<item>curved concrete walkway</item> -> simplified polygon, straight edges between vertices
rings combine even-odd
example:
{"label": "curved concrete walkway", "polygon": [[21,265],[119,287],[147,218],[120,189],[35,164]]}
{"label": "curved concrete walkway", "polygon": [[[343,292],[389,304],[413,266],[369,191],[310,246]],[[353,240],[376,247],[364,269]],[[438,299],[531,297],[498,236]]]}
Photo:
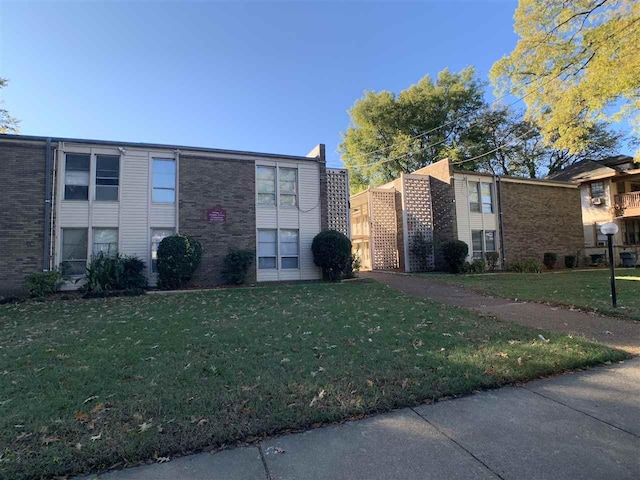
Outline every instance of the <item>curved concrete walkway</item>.
{"label": "curved concrete walkway", "polygon": [[364,272],[359,275],[365,278],[369,278],[411,295],[434,301],[470,309],[478,312],[496,317],[501,320],[513,322],[535,328],[564,333],[578,334],[613,347],[625,350],[633,354],[640,354],[640,321],[621,319],[537,303],[517,302],[502,298],[486,296],[463,287],[438,282],[427,277],[389,272]]}

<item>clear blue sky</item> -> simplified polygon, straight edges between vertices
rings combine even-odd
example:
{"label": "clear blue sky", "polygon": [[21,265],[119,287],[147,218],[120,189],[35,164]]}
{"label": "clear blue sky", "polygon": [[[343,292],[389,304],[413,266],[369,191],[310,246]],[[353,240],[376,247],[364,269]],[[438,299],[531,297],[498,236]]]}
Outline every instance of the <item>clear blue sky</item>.
{"label": "clear blue sky", "polygon": [[517,0],[425,1],[411,3],[335,2],[142,2],[0,3],[0,76],[10,79],[9,87],[0,91],[8,111],[22,121],[20,128],[22,134],[164,143],[304,155],[318,143],[326,143],[329,166],[338,166],[340,134],[349,125],[348,109],[367,89],[400,91],[427,74],[434,76],[446,67],[456,71],[473,64],[485,80],[492,63],[516,45],[512,18]]}

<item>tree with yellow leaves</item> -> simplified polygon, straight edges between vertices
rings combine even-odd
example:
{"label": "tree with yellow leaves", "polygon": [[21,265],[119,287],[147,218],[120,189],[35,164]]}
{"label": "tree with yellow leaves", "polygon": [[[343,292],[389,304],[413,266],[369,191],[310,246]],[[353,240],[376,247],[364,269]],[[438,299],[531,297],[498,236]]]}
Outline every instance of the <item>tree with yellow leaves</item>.
{"label": "tree with yellow leaves", "polygon": [[[524,97],[527,105],[527,119],[539,125],[545,141],[557,149],[574,153],[587,150],[592,138],[589,133],[598,122],[619,122],[627,120],[633,125],[635,139],[640,138],[640,2],[633,0],[521,0],[514,16],[516,33],[521,37],[514,50],[493,65],[490,75],[498,96],[508,92],[519,97]],[[640,150],[635,158],[640,161]]]}

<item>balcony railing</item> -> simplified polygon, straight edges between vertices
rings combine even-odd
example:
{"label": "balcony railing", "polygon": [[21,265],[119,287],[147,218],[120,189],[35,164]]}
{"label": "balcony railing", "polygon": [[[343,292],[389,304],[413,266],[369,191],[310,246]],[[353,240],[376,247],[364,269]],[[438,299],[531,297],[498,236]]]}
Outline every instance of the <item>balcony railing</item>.
{"label": "balcony railing", "polygon": [[618,216],[631,216],[640,215],[640,191],[616,195],[614,198],[614,203],[616,212]]}

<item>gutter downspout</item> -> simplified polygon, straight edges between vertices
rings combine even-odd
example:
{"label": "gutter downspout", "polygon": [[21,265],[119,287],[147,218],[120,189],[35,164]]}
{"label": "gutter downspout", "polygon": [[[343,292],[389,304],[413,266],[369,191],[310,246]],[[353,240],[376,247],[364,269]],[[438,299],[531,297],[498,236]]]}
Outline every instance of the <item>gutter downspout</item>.
{"label": "gutter downspout", "polygon": [[45,165],[45,187],[44,210],[44,230],[43,253],[43,271],[50,271],[51,231],[52,191],[52,177],[51,138],[47,138],[46,142]]}
{"label": "gutter downspout", "polygon": [[501,177],[496,175],[497,194],[499,214],[500,243],[501,265],[503,270],[506,265],[506,252],[504,240],[504,232],[503,213],[501,191]]}

